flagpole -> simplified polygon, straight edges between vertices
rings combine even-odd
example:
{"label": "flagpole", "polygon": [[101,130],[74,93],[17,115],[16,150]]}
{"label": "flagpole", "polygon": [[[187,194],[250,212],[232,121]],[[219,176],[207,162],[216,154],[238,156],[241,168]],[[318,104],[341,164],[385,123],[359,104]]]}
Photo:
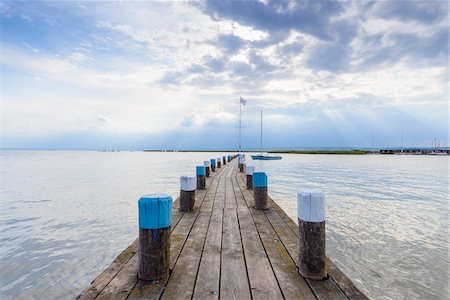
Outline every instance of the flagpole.
{"label": "flagpole", "polygon": [[241,104],[242,106],[241,96],[239,100],[240,104],[239,109],[240,107],[239,114],[239,154],[241,151]]}

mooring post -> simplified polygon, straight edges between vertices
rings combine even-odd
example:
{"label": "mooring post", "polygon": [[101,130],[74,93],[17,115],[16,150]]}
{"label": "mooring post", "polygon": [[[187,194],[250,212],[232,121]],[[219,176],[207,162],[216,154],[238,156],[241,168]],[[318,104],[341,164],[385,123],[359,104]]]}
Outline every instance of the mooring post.
{"label": "mooring post", "polygon": [[239,156],[238,163],[239,167],[239,171],[242,172],[244,171],[245,160],[244,156]]}
{"label": "mooring post", "polygon": [[206,177],[209,177],[210,175],[210,161],[204,161],[204,166],[206,170]]}
{"label": "mooring post", "polygon": [[267,194],[267,188],[268,184],[267,175],[263,172],[254,172],[253,175],[253,183],[254,193],[255,207],[258,209],[267,209],[268,207]]}
{"label": "mooring post", "polygon": [[197,189],[202,189],[202,190],[206,188],[206,168],[203,166],[198,166],[196,167],[197,183]]}
{"label": "mooring post", "polygon": [[221,158],[219,158],[221,157],[217,158],[217,168],[221,168]]}
{"label": "mooring post", "polygon": [[211,164],[211,170],[213,173],[216,169],[216,160],[214,159],[212,159],[210,160]]}
{"label": "mooring post", "polygon": [[172,217],[172,197],[164,194],[149,194],[141,197],[138,202],[139,228],[138,266],[138,278],[145,281],[153,281],[164,277],[169,274],[170,251],[170,229]]}
{"label": "mooring post", "polygon": [[326,244],[325,229],[325,199],[323,193],[316,191],[299,191],[297,195],[299,235],[299,273],[304,277],[314,280],[321,280],[327,278],[326,267],[326,257],[325,248]]}
{"label": "mooring post", "polygon": [[227,161],[226,162],[226,157],[224,156],[222,157],[223,165],[226,165]]}
{"label": "mooring post", "polygon": [[232,161],[231,160],[231,156],[229,154],[227,158],[228,162]]}
{"label": "mooring post", "polygon": [[250,190],[254,189],[253,188],[253,175],[255,167],[253,166],[247,165],[246,168],[247,185],[247,189]]}
{"label": "mooring post", "polygon": [[196,177],[185,176],[181,176],[180,179],[180,211],[189,211],[193,209],[195,202]]}

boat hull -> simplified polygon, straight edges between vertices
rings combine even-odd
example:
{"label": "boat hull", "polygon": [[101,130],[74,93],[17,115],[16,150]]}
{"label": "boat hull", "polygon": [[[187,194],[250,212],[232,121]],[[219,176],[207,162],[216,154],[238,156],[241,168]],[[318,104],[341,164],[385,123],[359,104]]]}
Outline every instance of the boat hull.
{"label": "boat hull", "polygon": [[283,158],[280,156],[271,156],[257,155],[253,155],[251,156],[253,160],[280,160]]}

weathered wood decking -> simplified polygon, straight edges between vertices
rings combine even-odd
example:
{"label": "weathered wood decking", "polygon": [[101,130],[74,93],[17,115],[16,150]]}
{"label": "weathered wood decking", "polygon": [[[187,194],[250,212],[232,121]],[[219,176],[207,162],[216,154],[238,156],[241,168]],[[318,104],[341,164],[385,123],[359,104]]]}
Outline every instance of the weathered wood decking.
{"label": "weathered wood decking", "polygon": [[206,190],[197,190],[195,207],[193,211],[183,213],[178,210],[178,201],[174,202],[170,251],[170,266],[171,272],[170,277],[154,284],[137,279],[137,240],[125,250],[77,298],[82,299],[219,299],[368,299],[353,284],[331,261],[327,260],[329,279],[321,281],[305,280],[298,272],[298,227],[274,201],[270,200],[270,209],[262,211],[255,209],[252,191],[246,190],[244,174],[237,171],[237,158],[211,174],[206,183]]}

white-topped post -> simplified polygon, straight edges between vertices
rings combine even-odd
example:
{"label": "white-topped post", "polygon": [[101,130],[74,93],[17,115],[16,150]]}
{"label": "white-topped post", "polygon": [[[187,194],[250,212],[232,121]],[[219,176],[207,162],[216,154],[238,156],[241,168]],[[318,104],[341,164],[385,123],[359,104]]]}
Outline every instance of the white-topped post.
{"label": "white-topped post", "polygon": [[217,158],[217,168],[221,168],[221,158],[219,158],[221,157]]}
{"label": "white-topped post", "polygon": [[189,211],[193,209],[195,202],[196,177],[192,176],[181,176],[180,179],[180,210],[183,211]]}
{"label": "white-topped post", "polygon": [[210,165],[210,161],[208,160],[206,161],[204,161],[204,165],[206,170],[206,177],[209,177],[210,175],[211,170]]}
{"label": "white-topped post", "polygon": [[322,192],[316,191],[301,190],[297,194],[298,223],[299,225],[299,272],[303,277],[314,280],[321,280],[327,278],[326,267],[326,248],[325,225],[325,198]]}

